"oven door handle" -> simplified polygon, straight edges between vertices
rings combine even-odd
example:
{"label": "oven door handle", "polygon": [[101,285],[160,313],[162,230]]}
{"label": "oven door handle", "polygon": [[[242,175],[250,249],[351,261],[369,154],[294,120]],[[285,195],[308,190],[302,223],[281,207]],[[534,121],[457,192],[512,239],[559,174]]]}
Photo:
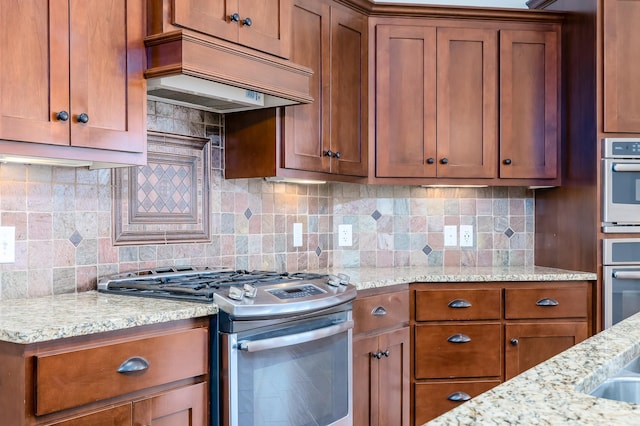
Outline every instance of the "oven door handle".
{"label": "oven door handle", "polygon": [[636,280],[640,279],[640,271],[635,270],[637,271],[614,271],[612,275],[614,279],[627,280]]}
{"label": "oven door handle", "polygon": [[328,337],[341,333],[349,329],[353,328],[354,324],[353,320],[348,320],[339,324],[300,333],[276,337],[267,339],[251,341],[240,341],[237,346],[239,350],[250,352],[254,352],[291,346]]}
{"label": "oven door handle", "polygon": [[615,172],[640,172],[640,164],[638,163],[617,163],[613,164],[612,169]]}

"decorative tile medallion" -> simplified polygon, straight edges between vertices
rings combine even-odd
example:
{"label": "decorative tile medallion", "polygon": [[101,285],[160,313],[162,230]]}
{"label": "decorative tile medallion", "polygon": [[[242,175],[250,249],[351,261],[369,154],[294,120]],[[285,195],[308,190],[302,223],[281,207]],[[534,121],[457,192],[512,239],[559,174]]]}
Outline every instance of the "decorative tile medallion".
{"label": "decorative tile medallion", "polygon": [[114,244],[119,245],[197,242],[210,241],[209,164],[210,157],[208,139],[152,132],[148,132],[148,163],[144,166],[119,169],[114,170],[113,212],[114,222]]}

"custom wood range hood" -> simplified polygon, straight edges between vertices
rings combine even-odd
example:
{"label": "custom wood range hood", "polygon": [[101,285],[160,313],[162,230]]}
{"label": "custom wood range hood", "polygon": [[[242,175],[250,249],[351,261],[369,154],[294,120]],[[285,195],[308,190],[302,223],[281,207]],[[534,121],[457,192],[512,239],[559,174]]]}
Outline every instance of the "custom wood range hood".
{"label": "custom wood range hood", "polygon": [[[313,73],[311,69],[294,63],[285,58],[287,54],[276,55],[216,36],[198,27],[198,17],[178,3],[165,0],[154,0],[149,3],[148,35],[145,39],[147,59],[146,77],[149,97],[167,99],[172,102],[223,113],[254,109],[313,102],[309,87],[310,78]],[[222,20],[225,25],[230,26],[234,24]],[[257,30],[258,23],[252,26]]]}

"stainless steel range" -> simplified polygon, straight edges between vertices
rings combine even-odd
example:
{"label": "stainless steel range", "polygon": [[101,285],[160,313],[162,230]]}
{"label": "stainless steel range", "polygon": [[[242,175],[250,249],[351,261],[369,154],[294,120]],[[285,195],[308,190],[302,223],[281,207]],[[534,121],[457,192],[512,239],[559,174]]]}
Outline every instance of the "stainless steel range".
{"label": "stainless steel range", "polygon": [[[212,339],[211,360],[211,423],[237,426],[278,424],[297,425],[352,425],[352,327],[351,301],[356,297],[356,289],[345,274],[332,275],[300,273],[280,273],[268,271],[248,271],[196,266],[161,268],[117,275],[100,281],[97,289],[102,292],[126,295],[167,298],[217,304],[220,312],[211,323],[218,336]],[[219,401],[219,415],[216,409]]]}

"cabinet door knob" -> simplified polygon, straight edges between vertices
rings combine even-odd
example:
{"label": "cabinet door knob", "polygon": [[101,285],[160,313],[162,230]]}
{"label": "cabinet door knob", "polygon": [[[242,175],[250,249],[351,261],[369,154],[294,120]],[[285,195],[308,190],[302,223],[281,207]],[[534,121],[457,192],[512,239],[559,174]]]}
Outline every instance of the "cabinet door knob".
{"label": "cabinet door knob", "polygon": [[387,313],[386,309],[382,306],[377,306],[379,307],[374,308],[371,313],[374,316],[383,316],[387,315]]}
{"label": "cabinet door knob", "polygon": [[456,309],[467,308],[471,307],[472,305],[470,302],[464,299],[455,299],[448,303],[448,307]]}
{"label": "cabinet door knob", "polygon": [[86,123],[89,121],[89,117],[86,113],[82,113],[77,116],[77,121],[80,123]]}
{"label": "cabinet door knob", "polygon": [[545,307],[549,307],[558,306],[559,302],[556,300],[552,298],[543,298],[539,300],[536,303],[537,306]]}
{"label": "cabinet door knob", "polygon": [[252,25],[252,19],[249,17],[247,17],[243,19],[242,22],[243,25],[249,27]]}
{"label": "cabinet door knob", "polygon": [[68,112],[63,110],[64,111],[59,111],[56,115],[56,119],[63,122],[68,120],[69,119],[69,115]]}
{"label": "cabinet door knob", "polygon": [[519,340],[517,338],[514,338],[510,339],[510,341],[511,345],[516,346],[519,344]]}
{"label": "cabinet door knob", "polygon": [[471,399],[470,395],[465,392],[459,391],[458,392],[450,393],[452,394],[448,395],[447,399],[454,402],[462,402],[467,401]]}
{"label": "cabinet door knob", "polygon": [[340,152],[335,152],[334,154],[333,152],[333,157],[339,159],[341,156]]}
{"label": "cabinet door knob", "polygon": [[444,157],[446,158],[443,158],[440,160],[441,164],[448,164],[449,161],[448,158]]}
{"label": "cabinet door knob", "polygon": [[506,165],[508,165],[512,164],[512,160],[510,159],[506,159],[502,162]]}
{"label": "cabinet door knob", "polygon": [[324,152],[323,155],[328,157],[332,157],[333,156],[333,152],[330,150],[328,150]]}
{"label": "cabinet door knob", "polygon": [[231,15],[229,15],[229,18],[230,22],[238,22],[240,21],[240,17],[239,13],[236,12]]}
{"label": "cabinet door knob", "polygon": [[446,340],[449,342],[459,344],[463,343],[467,343],[471,341],[470,337],[464,334],[459,333],[451,336]]}
{"label": "cabinet door knob", "polygon": [[435,161],[434,158],[430,157],[426,160],[427,164],[434,164]]}
{"label": "cabinet door knob", "polygon": [[129,358],[122,363],[117,370],[118,373],[123,373],[123,374],[143,371],[149,368],[150,364],[145,358],[138,356],[133,357]]}

